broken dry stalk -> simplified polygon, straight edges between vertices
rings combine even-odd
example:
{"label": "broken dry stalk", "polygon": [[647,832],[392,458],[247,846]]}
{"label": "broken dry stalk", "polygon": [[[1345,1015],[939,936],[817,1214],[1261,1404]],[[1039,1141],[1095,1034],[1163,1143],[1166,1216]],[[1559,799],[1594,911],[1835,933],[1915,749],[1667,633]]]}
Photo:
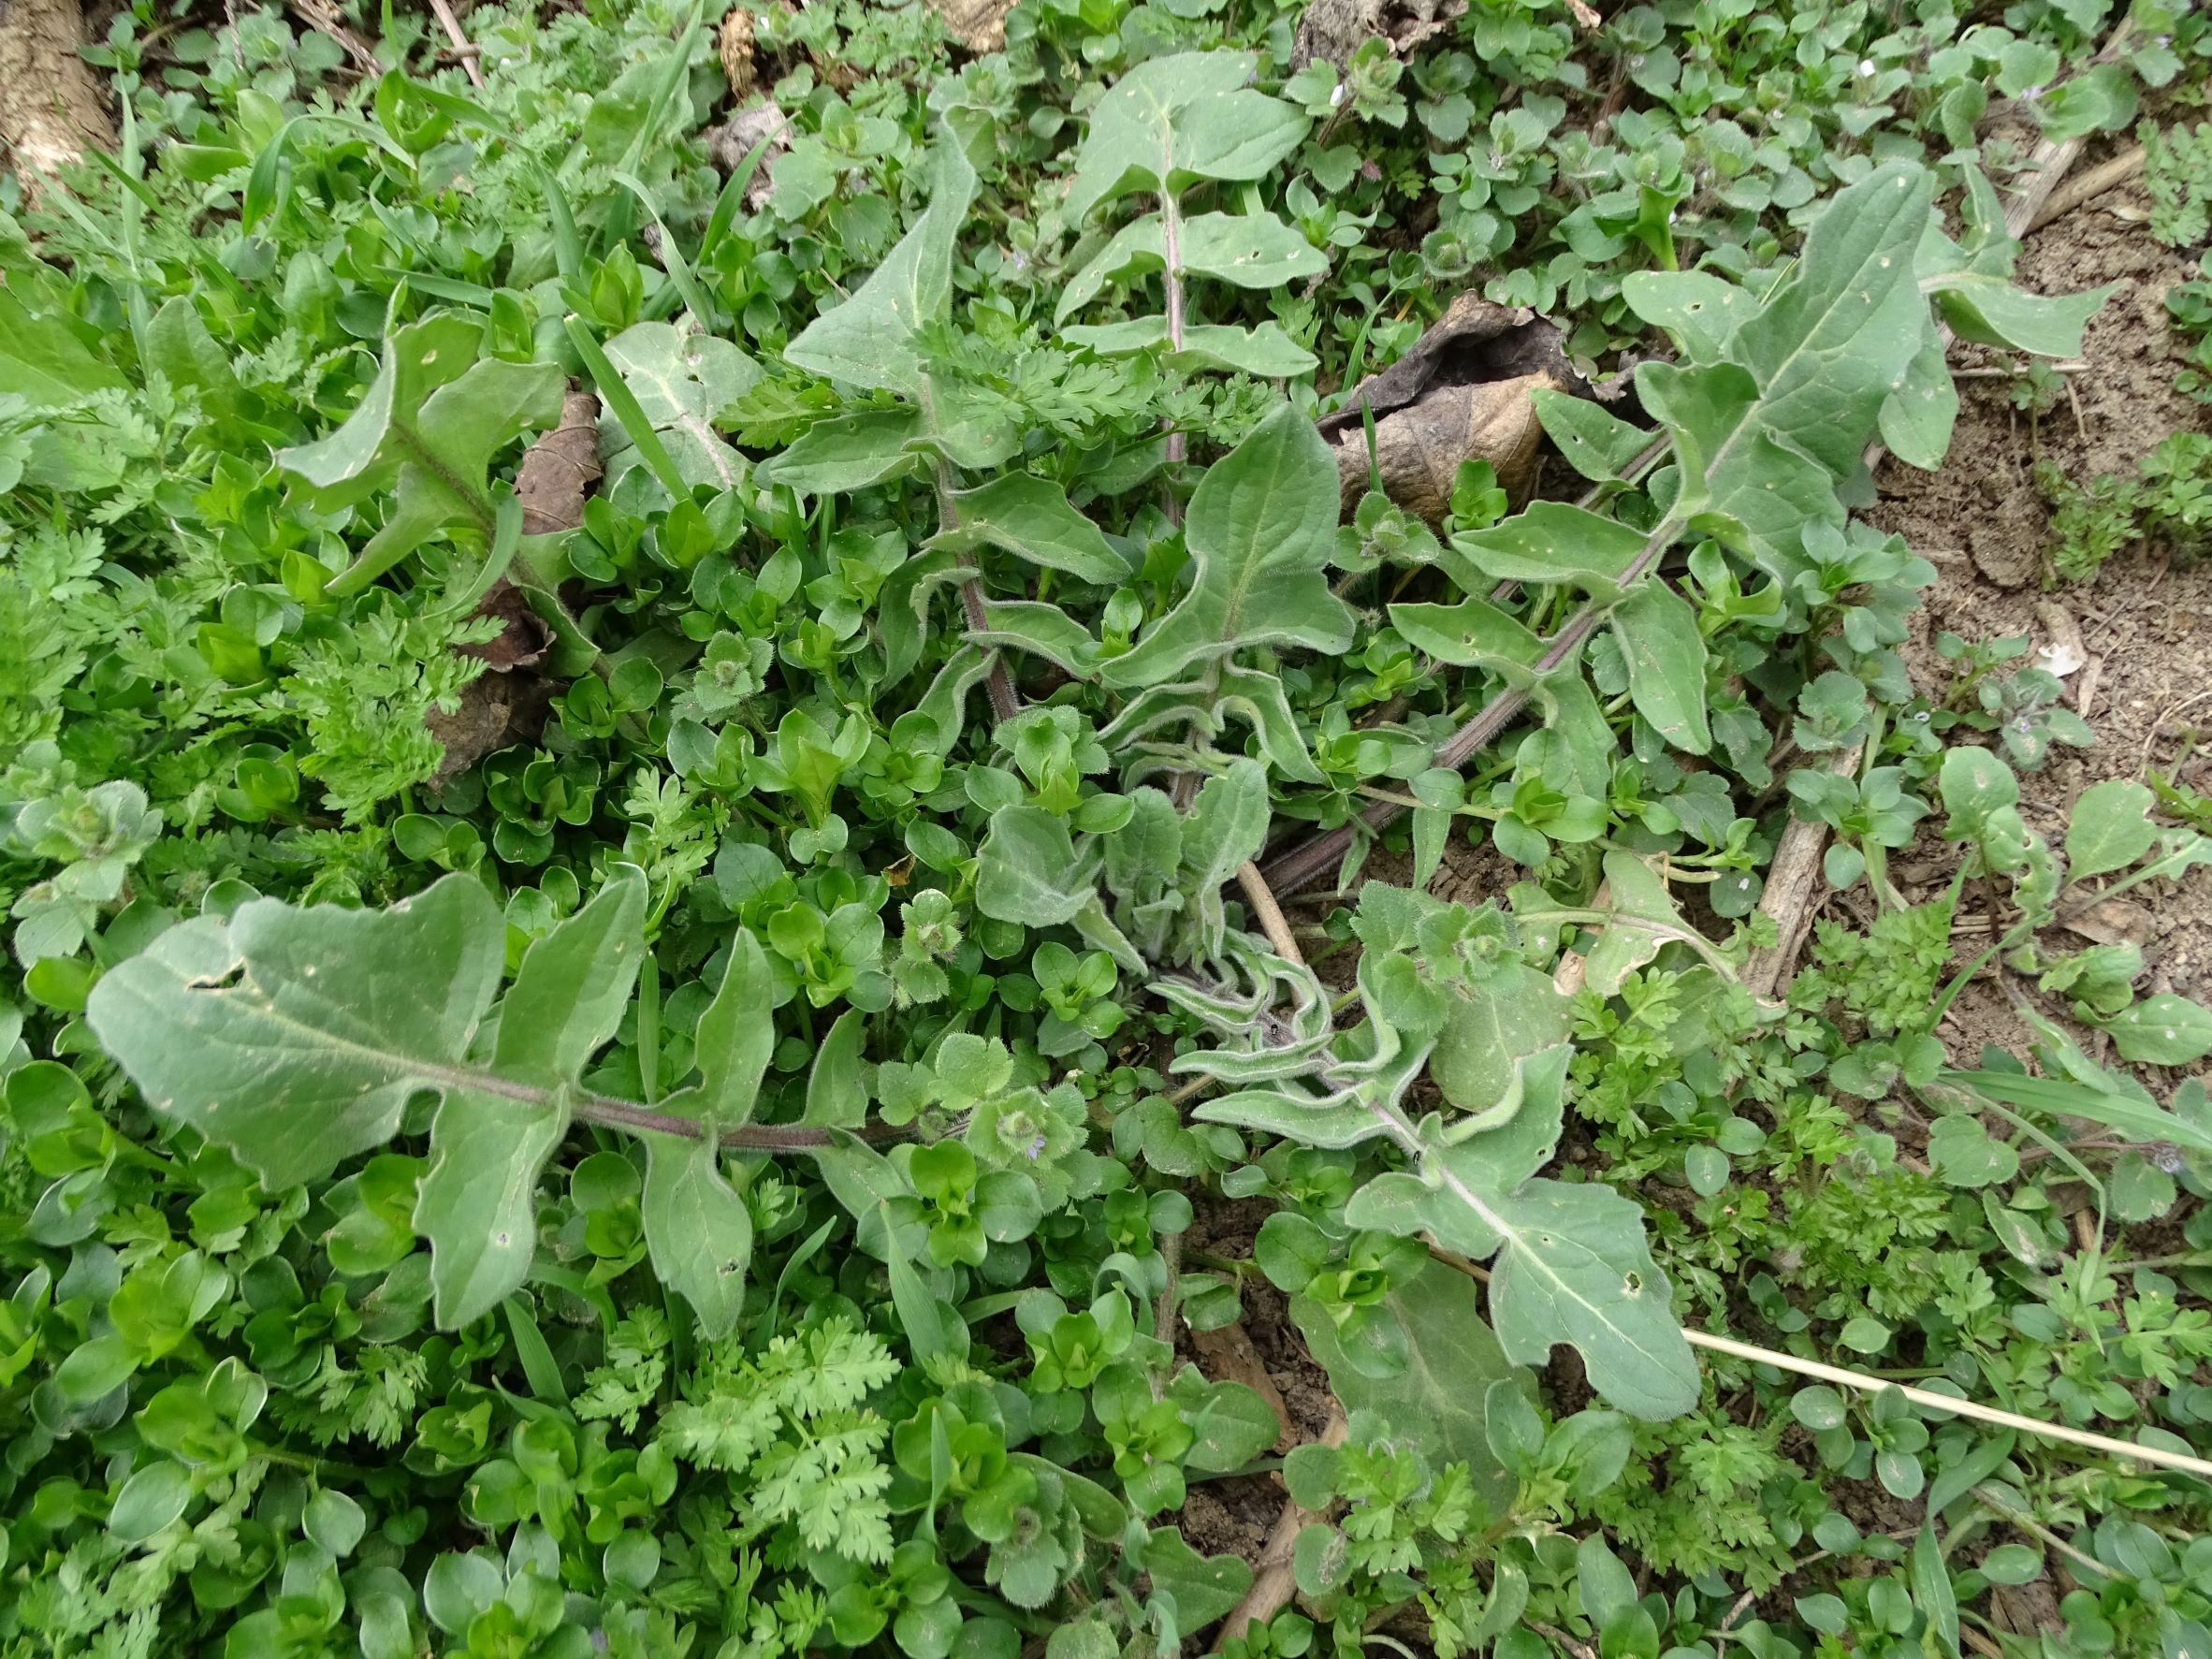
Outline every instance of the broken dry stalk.
{"label": "broken dry stalk", "polygon": [[[1328,1512],[1315,1513],[1288,1499],[1262,1550],[1251,1587],[1224,1621],[1213,1651],[1218,1654],[1228,1641],[1244,1637],[1253,1623],[1265,1623],[1288,1603],[1295,1590],[1294,1555],[1297,1538],[1305,1526],[1327,1519]],[[1332,1398],[1329,1419],[1317,1444],[1329,1447],[1343,1446],[1348,1434],[1348,1426],[1340,1405]]]}
{"label": "broken dry stalk", "polygon": [[[1695,1346],[1861,1391],[1878,1392],[1892,1389],[1914,1404],[1983,1422],[2208,1479],[2212,1479],[2212,1461],[2088,1432],[2062,1423],[2041,1420],[1929,1390],[1918,1388],[1685,1327],[1683,1336]],[[1492,1273],[1466,1259],[1431,1244],[1431,1257],[1483,1284],[1491,1283]]]}
{"label": "broken dry stalk", "polygon": [[[1825,885],[1822,858],[1830,830],[1817,819],[1792,819],[1780,839],[1758,910],[1777,923],[1776,945],[1753,952],[1741,977],[1754,996],[1770,999],[1793,969]],[[1840,776],[1856,772],[1865,748],[1859,744],[1830,757],[1826,770]]]}
{"label": "broken dry stalk", "polygon": [[[1268,883],[1277,895],[1296,892],[1337,866],[1357,834],[1376,835],[1404,813],[1405,808],[1390,800],[1373,803],[1354,822],[1317,836],[1271,862],[1263,868]],[[1531,689],[1506,688],[1498,691],[1490,702],[1435,751],[1433,765],[1455,771],[1510,726],[1532,698]],[[1558,632],[1532,671],[1536,679],[1559,668],[1594,631],[1609,607],[1608,602],[1586,601]],[[1681,520],[1670,513],[1652,531],[1642,549],[1621,575],[1618,587],[1625,591],[1649,574],[1681,530]]]}
{"label": "broken dry stalk", "polygon": [[1253,910],[1262,931],[1278,956],[1294,967],[1304,967],[1304,961],[1289,924],[1259,866],[1252,860],[1244,860],[1236,871],[1239,883]]}
{"label": "broken dry stalk", "polygon": [[2140,175],[2146,164],[2146,151],[2137,144],[2053,192],[2034,216],[2029,227],[2031,231],[2060,218],[2072,211]]}
{"label": "broken dry stalk", "polygon": [[453,55],[460,61],[473,85],[479,91],[484,90],[487,84],[479,64],[480,50],[469,41],[451,5],[449,0],[429,0],[432,8],[450,42]]}

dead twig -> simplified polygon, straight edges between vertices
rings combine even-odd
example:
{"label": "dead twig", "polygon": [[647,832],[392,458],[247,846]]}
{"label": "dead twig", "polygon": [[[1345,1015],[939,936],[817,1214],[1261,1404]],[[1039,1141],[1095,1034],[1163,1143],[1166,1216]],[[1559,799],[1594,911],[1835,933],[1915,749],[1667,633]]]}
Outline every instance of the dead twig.
{"label": "dead twig", "polygon": [[480,50],[470,43],[449,0],[430,0],[431,7],[451,42],[454,55],[459,59],[473,85],[480,92],[488,86],[479,65]]}
{"label": "dead twig", "polygon": [[313,27],[339,44],[360,74],[366,78],[382,78],[386,68],[366,40],[348,25],[336,7],[327,0],[288,0],[289,7]]}
{"label": "dead twig", "polygon": [[[2020,379],[2026,371],[2018,367],[2004,365],[1971,367],[1952,370],[1953,380],[1991,379]],[[2084,359],[2072,359],[2046,364],[2045,369],[2061,375],[2072,375],[2087,371],[2090,366]]]}
{"label": "dead twig", "polygon": [[1576,1655],[1578,1659],[1597,1659],[1595,1652],[1590,1645],[1577,1639],[1554,1626],[1535,1620],[1526,1620],[1527,1626],[1557,1646]]}
{"label": "dead twig", "polygon": [[[1753,952],[1742,975],[1743,983],[1757,997],[1772,997],[1794,967],[1820,895],[1826,890],[1822,865],[1829,826],[1816,820],[1793,819],[1781,837],[1758,909],[1776,922],[1778,936],[1775,946]],[[1863,744],[1831,756],[1826,769],[1839,776],[1855,772],[1863,754]]]}
{"label": "dead twig", "polygon": [[1241,1320],[1206,1332],[1191,1329],[1191,1342],[1201,1361],[1201,1368],[1211,1379],[1238,1381],[1250,1388],[1266,1402],[1278,1421],[1279,1433],[1273,1450],[1284,1454],[1298,1443],[1297,1431],[1280,1390],[1260,1358]]}
{"label": "dead twig", "polygon": [[[2057,142],[2047,139],[2040,141],[2029,158],[2027,177],[2018,184],[2003,213],[2006,234],[2018,240],[2039,225],[2057,215],[2055,211],[2046,216],[2045,210],[2080,154],[2084,140],[2078,137]],[[2123,17],[2096,56],[2097,65],[2113,60],[2131,31],[2132,22]]]}
{"label": "dead twig", "polygon": [[[1244,1637],[1253,1623],[1265,1623],[1288,1603],[1295,1590],[1293,1560],[1297,1536],[1308,1524],[1326,1520],[1334,1509],[1317,1513],[1304,1509],[1293,1500],[1288,1500],[1264,1546],[1251,1587],[1223,1623],[1213,1651],[1218,1654],[1229,1640]],[[1330,1416],[1317,1443],[1327,1447],[1342,1446],[1348,1435],[1348,1425],[1340,1406],[1332,1399]]]}
{"label": "dead twig", "polygon": [[2146,162],[2146,151],[2138,144],[2117,155],[2051,193],[2028,227],[2031,230],[2038,229],[2081,206],[2142,174]]}
{"label": "dead twig", "polygon": [[1248,858],[1238,867],[1237,880],[1264,934],[1277,956],[1296,967],[1305,967],[1304,959],[1284,913],[1257,864]]}

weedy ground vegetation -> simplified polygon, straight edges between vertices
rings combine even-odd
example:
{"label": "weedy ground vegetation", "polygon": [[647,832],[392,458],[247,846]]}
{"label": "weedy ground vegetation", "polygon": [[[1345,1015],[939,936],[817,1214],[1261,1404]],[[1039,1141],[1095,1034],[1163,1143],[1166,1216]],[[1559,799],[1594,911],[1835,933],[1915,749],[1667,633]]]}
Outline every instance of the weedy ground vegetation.
{"label": "weedy ground vegetation", "polygon": [[[2212,1652],[2211,1021],[2117,920],[2203,882],[2212,810],[2177,766],[2043,799],[2054,758],[2096,741],[2064,662],[2016,639],[1914,633],[1941,554],[1876,527],[1873,466],[1943,467],[1967,359],[2048,422],[2106,291],[2030,292],[2006,209],[2080,149],[2142,144],[2145,236],[2201,255],[2212,189],[2205,14],[2178,4],[1487,0],[1406,11],[1262,0],[1026,0],[994,20],[922,5],[480,4],[457,22],[339,7],[355,55],[299,15],[136,0],[91,51],[116,98],[118,150],[0,186],[0,894],[11,962],[0,1028],[0,1654],[768,1659],[807,1651],[988,1659],[1403,1653],[1522,1659],[2068,1659]],[[2147,431],[2135,473],[2078,480],[2046,460],[2054,584],[2133,558],[2192,559],[2212,527],[2212,437]],[[2203,397],[2212,302],[2197,279],[2168,295],[2181,390]],[[2011,1008],[2001,1042],[1960,1040],[1961,998]]]}

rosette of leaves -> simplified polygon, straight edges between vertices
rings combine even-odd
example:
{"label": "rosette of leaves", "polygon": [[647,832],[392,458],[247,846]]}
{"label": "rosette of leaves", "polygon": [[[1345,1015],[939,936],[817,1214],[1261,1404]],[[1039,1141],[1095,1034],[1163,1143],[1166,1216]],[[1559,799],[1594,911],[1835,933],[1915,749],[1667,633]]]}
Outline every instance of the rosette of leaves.
{"label": "rosette of leaves", "polygon": [[1252,327],[1192,323],[1186,318],[1186,278],[1201,275],[1251,290],[1273,291],[1327,269],[1327,259],[1299,229],[1262,209],[1186,214],[1183,200],[1191,190],[1214,182],[1249,182],[1264,178],[1297,149],[1309,123],[1300,108],[1251,87],[1258,59],[1246,51],[1186,52],[1153,59],[1129,71],[1099,100],[1077,156],[1063,211],[1079,227],[1090,212],[1133,194],[1148,196],[1157,208],[1124,224],[1069,283],[1055,306],[1055,322],[1063,325],[1111,284],[1125,285],[1157,271],[1164,277],[1164,313],[1114,324],[1062,327],[1065,339],[1106,356],[1166,347],[1176,367],[1233,371],[1271,379],[1309,372],[1318,361],[1271,321]]}
{"label": "rosette of leaves", "polygon": [[[1240,1019],[1227,998],[1173,997],[1229,1040],[1223,1049],[1184,1056],[1175,1067],[1240,1085],[1195,1109],[1200,1117],[1333,1148],[1386,1140],[1404,1155],[1407,1168],[1375,1176],[1346,1203],[1346,1227],[1433,1242],[1492,1266],[1490,1315],[1507,1359],[1540,1365],[1561,1341],[1581,1352],[1594,1389],[1623,1412],[1658,1419],[1688,1410],[1698,1397],[1698,1369],[1670,1309],[1670,1290],[1650,1254],[1638,1204],[1603,1183],[1564,1183],[1542,1176],[1562,1133],[1569,1047],[1569,1001],[1523,954],[1523,926],[1533,951],[1556,917],[1535,892],[1521,916],[1448,904],[1417,892],[1367,884],[1356,925],[1364,947],[1357,981],[1366,1022],[1338,1036],[1327,1023],[1328,997],[1307,970],[1273,966],[1275,982],[1307,981],[1288,1022],[1263,997]],[[1690,936],[1661,894],[1659,916],[1627,867],[1637,861],[1621,854],[1607,874],[1630,895],[1606,929],[1626,940],[1612,956],[1592,956],[1592,982],[1608,991],[1666,942]],[[1425,1070],[1454,1111],[1413,1117],[1405,1097]]]}

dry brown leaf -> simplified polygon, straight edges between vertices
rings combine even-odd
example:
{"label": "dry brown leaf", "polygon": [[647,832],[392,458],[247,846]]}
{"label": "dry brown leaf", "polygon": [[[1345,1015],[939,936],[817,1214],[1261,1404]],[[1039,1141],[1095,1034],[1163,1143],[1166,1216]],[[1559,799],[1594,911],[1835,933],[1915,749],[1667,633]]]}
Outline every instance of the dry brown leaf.
{"label": "dry brown leaf", "polygon": [[2065,929],[2100,945],[2132,944],[2139,947],[2148,943],[2157,934],[2156,917],[2147,909],[2125,899],[2107,899],[2062,924]]}
{"label": "dry brown leaf", "polygon": [[754,52],[754,25],[752,13],[742,5],[732,8],[723,19],[717,35],[718,53],[732,95],[741,100],[751,91],[755,80]]}
{"label": "dry brown leaf", "polygon": [[490,671],[502,674],[533,667],[542,661],[555,639],[550,628],[539,618],[521,590],[504,578],[497,580],[475,607],[475,617],[499,619],[502,630],[488,641],[457,647],[457,653],[484,661]]}
{"label": "dry brown leaf", "polygon": [[[1514,503],[1524,501],[1533,488],[1541,429],[1529,394],[1535,389],[1558,389],[1559,381],[1546,372],[1482,385],[1440,386],[1411,405],[1376,421],[1374,461],[1386,495],[1433,526],[1448,511],[1456,470],[1466,459],[1488,460]],[[1335,440],[1343,510],[1349,515],[1371,484],[1370,459],[1364,429],[1355,429]]]}
{"label": "dry brown leaf", "polygon": [[1575,379],[1555,327],[1527,311],[1498,306],[1470,292],[1460,295],[1411,349],[1387,369],[1362,381],[1344,406],[1317,424],[1336,448],[1345,511],[1349,512],[1369,485],[1369,465],[1362,409],[1375,415],[1376,458],[1386,494],[1433,524],[1440,520],[1448,506],[1453,473],[1464,459],[1487,459],[1516,503],[1533,488],[1541,429],[1529,393],[1540,388],[1564,389]]}
{"label": "dry brown leaf", "polygon": [[744,202],[749,211],[758,211],[767,200],[773,189],[770,164],[775,156],[792,149],[788,117],[772,99],[735,114],[729,122],[704,134],[710,161],[725,175],[735,173],[764,138],[769,140],[768,149],[745,189]]}
{"label": "dry brown leaf", "polygon": [[445,749],[431,784],[439,788],[488,755],[516,742],[533,740],[542,727],[553,691],[552,683],[533,671],[554,641],[551,631],[530,606],[522,591],[502,577],[476,606],[475,616],[500,618],[502,630],[488,641],[456,648],[458,654],[481,659],[488,668],[463,690],[458,706],[450,715],[433,708],[426,715],[425,725]]}
{"label": "dry brown leaf", "polygon": [[525,534],[559,533],[579,525],[589,487],[603,474],[598,456],[598,400],[591,392],[576,388],[573,384],[565,395],[560,424],[532,443],[518,469],[516,488],[522,509]]}
{"label": "dry brown leaf", "polygon": [[931,0],[954,36],[972,53],[981,54],[1003,50],[1005,42],[1004,20],[1012,8],[1013,0]]}
{"label": "dry brown leaf", "polygon": [[1299,1439],[1284,1397],[1240,1321],[1219,1329],[1203,1331],[1191,1328],[1190,1341],[1201,1362],[1201,1368],[1210,1380],[1241,1382],[1260,1395],[1276,1416],[1280,1429],[1274,1450],[1286,1453]]}
{"label": "dry brown leaf", "polygon": [[1301,16],[1294,34],[1291,65],[1296,70],[1321,57],[1346,68],[1353,53],[1367,38],[1379,36],[1390,42],[1396,56],[1406,57],[1430,37],[1442,32],[1467,11],[1466,0],[1312,0]]}

